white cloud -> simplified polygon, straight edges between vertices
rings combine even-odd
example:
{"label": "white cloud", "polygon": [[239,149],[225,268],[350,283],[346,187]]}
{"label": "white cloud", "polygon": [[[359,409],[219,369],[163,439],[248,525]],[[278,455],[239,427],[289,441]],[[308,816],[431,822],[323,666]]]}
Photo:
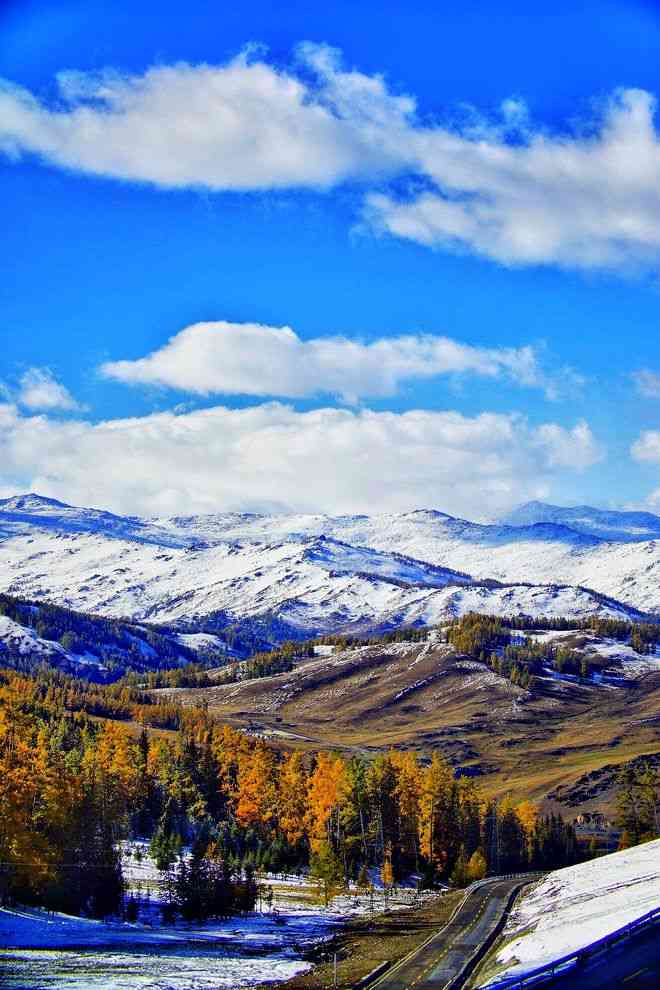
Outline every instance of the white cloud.
{"label": "white cloud", "polygon": [[650,398],[660,398],[660,375],[647,369],[643,369],[634,373],[633,376],[638,392],[645,397]]}
{"label": "white cloud", "polygon": [[660,488],[655,490],[649,495],[647,499],[645,508],[657,513],[660,512]]}
{"label": "white cloud", "polygon": [[46,368],[32,367],[25,372],[20,379],[20,390],[17,397],[19,404],[31,410],[42,410],[51,411],[55,410],[72,411],[80,408],[65,386],[57,381],[50,370]]}
{"label": "white cloud", "polygon": [[[224,65],[161,65],[140,75],[60,73],[58,100],[49,104],[7,81],[0,86],[0,149],[13,158],[31,152],[60,167],[166,187],[220,190],[253,190],[302,187],[328,189],[348,180],[370,184],[364,216],[373,229],[429,246],[471,251],[508,265],[551,264],[581,268],[625,269],[656,265],[660,256],[660,142],[654,121],[655,98],[639,88],[616,91],[578,127],[553,132],[532,121],[522,100],[506,99],[496,120],[471,112],[458,122],[421,120],[414,97],[395,95],[381,77],[343,69],[337,53],[325,46],[304,44],[288,68],[277,68],[262,55],[245,53]],[[411,182],[411,193],[403,195],[386,186],[391,177]]]}
{"label": "white cloud", "polygon": [[307,397],[321,393],[339,395],[351,403],[361,396],[387,396],[395,394],[403,382],[445,375],[470,373],[491,378],[506,378],[521,385],[543,387],[553,398],[559,386],[540,368],[533,348],[486,348],[470,346],[445,337],[432,335],[412,335],[379,339],[369,344],[341,337],[326,337],[303,341],[288,327],[277,328],[251,323],[237,324],[220,321],[192,325],[179,332],[162,347],[141,359],[109,362],[100,367],[103,375],[128,383],[163,385],[199,394],[242,394],[266,396]]}
{"label": "white cloud", "polygon": [[0,490],[33,490],[79,504],[104,505],[121,512],[151,513],[254,508],[346,512],[402,510],[432,505],[457,514],[478,517],[502,511],[525,499],[546,497],[562,470],[585,468],[599,456],[587,425],[568,430],[551,423],[535,429],[521,416],[487,413],[471,418],[455,412],[412,411],[400,413],[324,408],[302,413],[276,402],[245,409],[214,408],[179,414],[169,412],[94,424],[80,419],[59,421],[44,415],[24,416],[11,404],[0,405]]}
{"label": "white cloud", "polygon": [[[656,465],[660,465],[660,431],[654,430],[647,430],[642,432],[638,438],[632,445],[630,451],[632,457],[636,462]],[[649,494],[646,501],[646,507],[654,512],[660,511],[660,487]]]}
{"label": "white cloud", "polygon": [[643,432],[640,436],[633,444],[631,448],[632,457],[639,462],[660,463],[660,431],[648,430]]}
{"label": "white cloud", "polygon": [[625,268],[654,263],[660,255],[660,143],[654,124],[655,99],[642,90],[616,91],[596,118],[578,132],[554,134],[534,129],[525,121],[516,141],[510,141],[502,128],[481,122],[473,134],[440,128],[416,131],[420,170],[430,181],[430,188],[405,200],[385,193],[371,194],[367,200],[367,216],[376,228],[425,245],[470,250],[508,265],[549,263],[580,268]]}
{"label": "white cloud", "polygon": [[603,459],[604,455],[602,448],[598,445],[588,424],[584,421],[580,421],[570,430],[553,423],[540,425],[535,433],[535,441],[544,452],[548,466],[578,469],[585,469]]}
{"label": "white cloud", "polygon": [[[65,71],[58,76],[59,103],[49,109],[24,89],[5,82],[0,91],[0,147],[9,153],[32,152],[57,165],[96,174],[153,183],[165,187],[204,187],[214,190],[243,190],[286,187],[328,187],[353,176],[383,174],[401,166],[402,150],[398,134],[415,105],[407,98],[390,95],[380,78],[340,72],[329,49],[308,45],[300,48],[301,67],[308,81],[291,71],[282,71],[246,53],[221,66],[180,64],[156,66],[138,77],[107,71],[95,75]],[[318,84],[309,79],[311,70]]]}

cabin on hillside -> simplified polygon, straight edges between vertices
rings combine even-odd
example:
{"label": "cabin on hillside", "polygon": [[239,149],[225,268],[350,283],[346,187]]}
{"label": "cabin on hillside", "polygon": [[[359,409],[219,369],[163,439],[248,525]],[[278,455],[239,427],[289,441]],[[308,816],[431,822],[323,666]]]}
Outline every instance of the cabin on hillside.
{"label": "cabin on hillside", "polygon": [[574,824],[576,831],[602,832],[608,832],[612,830],[613,824],[603,813],[596,811],[591,812],[584,812],[578,815],[574,820]]}

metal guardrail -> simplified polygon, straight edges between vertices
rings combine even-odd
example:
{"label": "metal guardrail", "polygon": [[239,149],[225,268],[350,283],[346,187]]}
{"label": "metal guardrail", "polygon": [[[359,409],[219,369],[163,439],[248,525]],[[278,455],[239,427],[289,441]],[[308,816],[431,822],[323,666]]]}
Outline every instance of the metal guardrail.
{"label": "metal guardrail", "polygon": [[546,980],[570,971],[585,964],[592,958],[660,922],[660,907],[656,907],[646,914],[596,941],[558,959],[523,974],[488,984],[488,990],[519,990],[540,985]]}

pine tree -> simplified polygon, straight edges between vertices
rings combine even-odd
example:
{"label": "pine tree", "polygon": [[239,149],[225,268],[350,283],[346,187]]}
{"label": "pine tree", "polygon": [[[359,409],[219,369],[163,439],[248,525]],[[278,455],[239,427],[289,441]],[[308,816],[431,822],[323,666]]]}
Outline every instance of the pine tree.
{"label": "pine tree", "polygon": [[328,841],[322,841],[312,855],[310,863],[310,877],[316,881],[324,906],[328,907],[329,901],[344,887],[344,876],[343,865]]}

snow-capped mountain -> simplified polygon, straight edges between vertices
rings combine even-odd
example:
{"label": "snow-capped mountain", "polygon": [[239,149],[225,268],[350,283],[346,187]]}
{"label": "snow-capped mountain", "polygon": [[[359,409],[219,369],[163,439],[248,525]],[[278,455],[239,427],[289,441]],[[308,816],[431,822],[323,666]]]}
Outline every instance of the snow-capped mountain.
{"label": "snow-capped mountain", "polygon": [[324,534],[351,545],[404,554],[416,559],[465,572],[476,581],[494,580],[506,583],[561,584],[585,587],[644,611],[660,613],[660,541],[615,542],[580,532],[562,523],[546,522],[519,525],[474,523],[433,510],[418,510],[413,512],[368,516],[358,516],[221,514],[156,520],[164,528],[172,528],[180,538],[195,538],[208,544],[226,539],[259,544],[266,540],[287,540]]}
{"label": "snow-capped mountain", "polygon": [[331,631],[372,630],[413,623],[431,623],[472,610],[502,614],[559,615],[577,616],[598,613],[639,618],[639,609],[660,609],[658,554],[654,543],[608,543],[555,523],[519,527],[480,525],[432,511],[370,516],[223,514],[150,520],[122,517],[94,509],[80,509],[29,494],[0,502],[0,590],[35,600],[45,600],[95,614],[177,625],[181,631],[212,633],[238,623],[258,624],[273,641]]}
{"label": "snow-capped mountain", "polygon": [[112,538],[125,538],[135,542],[153,543],[160,546],[187,545],[190,541],[152,523],[135,517],[123,517],[104,510],[74,507],[56,500],[30,493],[0,500],[0,539],[16,534],[30,532],[31,528],[49,529],[55,532],[92,532]]}
{"label": "snow-capped mountain", "polygon": [[660,538],[660,517],[649,512],[604,510],[586,506],[562,507],[535,501],[520,506],[500,519],[502,523],[517,527],[541,524],[550,524],[568,527],[581,534],[607,540],[621,542],[640,542]]}

